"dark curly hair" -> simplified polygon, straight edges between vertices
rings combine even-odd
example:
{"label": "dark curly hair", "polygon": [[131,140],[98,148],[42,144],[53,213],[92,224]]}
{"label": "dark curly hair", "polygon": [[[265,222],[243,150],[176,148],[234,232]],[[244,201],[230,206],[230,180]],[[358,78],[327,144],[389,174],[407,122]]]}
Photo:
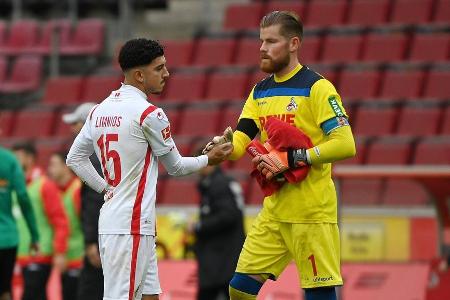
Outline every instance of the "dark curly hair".
{"label": "dark curly hair", "polygon": [[164,55],[164,49],[157,41],[143,38],[138,38],[127,41],[122,47],[119,54],[119,63],[122,71],[126,71],[132,68],[139,66],[148,65],[156,58]]}

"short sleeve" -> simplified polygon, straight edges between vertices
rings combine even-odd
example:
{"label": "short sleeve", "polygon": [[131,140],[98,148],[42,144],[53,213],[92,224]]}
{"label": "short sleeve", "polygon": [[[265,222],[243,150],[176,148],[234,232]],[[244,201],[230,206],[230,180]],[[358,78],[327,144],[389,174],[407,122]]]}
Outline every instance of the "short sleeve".
{"label": "short sleeve", "polygon": [[254,98],[254,92],[255,86],[250,93],[245,103],[239,119],[252,119],[258,127],[259,130],[261,130],[260,125],[258,113],[258,109],[257,102]]}
{"label": "short sleeve", "polygon": [[325,79],[320,79],[312,86],[311,95],[311,109],[314,118],[318,126],[322,126],[322,123],[330,119],[338,117],[342,117],[349,118],[342,104],[341,98],[332,84],[332,83]]}
{"label": "short sleeve", "polygon": [[157,156],[161,156],[166,154],[172,150],[175,146],[171,133],[170,123],[167,116],[161,108],[157,108],[150,113],[143,119],[141,124],[144,134],[152,149],[153,153]]}

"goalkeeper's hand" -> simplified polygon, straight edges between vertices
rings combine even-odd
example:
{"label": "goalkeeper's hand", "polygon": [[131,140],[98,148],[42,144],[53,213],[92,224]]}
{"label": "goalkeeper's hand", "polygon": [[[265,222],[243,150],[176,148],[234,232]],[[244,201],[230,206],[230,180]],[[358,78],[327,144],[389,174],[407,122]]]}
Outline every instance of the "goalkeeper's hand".
{"label": "goalkeeper's hand", "polygon": [[212,141],[207,144],[202,151],[202,154],[207,154],[211,149],[217,145],[218,145],[230,142],[231,144],[233,141],[233,131],[231,127],[229,125],[224,131],[222,136],[215,136],[212,140]]}
{"label": "goalkeeper's hand", "polygon": [[279,151],[274,148],[267,142],[263,145],[270,153],[257,156],[252,160],[258,170],[263,175],[269,180],[289,169],[306,166],[309,165],[306,149],[290,149],[286,152],[287,151]]}
{"label": "goalkeeper's hand", "polygon": [[289,169],[288,159],[287,152],[283,152],[273,149],[267,154],[260,155],[255,157],[252,161],[256,166],[257,170],[268,180],[270,180],[279,174],[280,174]]}

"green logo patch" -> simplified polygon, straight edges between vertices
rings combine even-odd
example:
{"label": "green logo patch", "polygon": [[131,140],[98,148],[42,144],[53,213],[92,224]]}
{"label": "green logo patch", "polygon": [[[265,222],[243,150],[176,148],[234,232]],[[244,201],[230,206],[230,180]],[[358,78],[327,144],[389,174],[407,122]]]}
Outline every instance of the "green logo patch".
{"label": "green logo patch", "polygon": [[336,115],[336,116],[341,117],[345,116],[344,115],[343,110],[340,106],[336,98],[336,96],[330,96],[328,99],[328,101],[332,109]]}

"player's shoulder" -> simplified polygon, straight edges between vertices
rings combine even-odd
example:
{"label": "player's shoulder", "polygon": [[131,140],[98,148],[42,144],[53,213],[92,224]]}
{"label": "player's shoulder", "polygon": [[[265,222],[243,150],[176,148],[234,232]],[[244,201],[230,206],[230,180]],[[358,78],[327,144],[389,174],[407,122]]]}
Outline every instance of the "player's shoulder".
{"label": "player's shoulder", "polygon": [[148,119],[155,119],[162,120],[167,119],[167,117],[164,112],[163,109],[157,106],[150,103],[149,103],[144,107],[143,107],[142,111],[140,114],[140,125],[142,125],[145,120]]}
{"label": "player's shoulder", "polygon": [[290,82],[296,86],[294,87],[301,88],[310,88],[317,82],[324,78],[322,75],[308,67],[309,66],[304,66],[294,75],[294,79]]}
{"label": "player's shoulder", "polygon": [[275,75],[271,74],[270,75],[266,77],[260,81],[255,85],[254,90],[256,92],[258,91],[267,89],[272,86],[275,81],[274,82],[273,76]]}

